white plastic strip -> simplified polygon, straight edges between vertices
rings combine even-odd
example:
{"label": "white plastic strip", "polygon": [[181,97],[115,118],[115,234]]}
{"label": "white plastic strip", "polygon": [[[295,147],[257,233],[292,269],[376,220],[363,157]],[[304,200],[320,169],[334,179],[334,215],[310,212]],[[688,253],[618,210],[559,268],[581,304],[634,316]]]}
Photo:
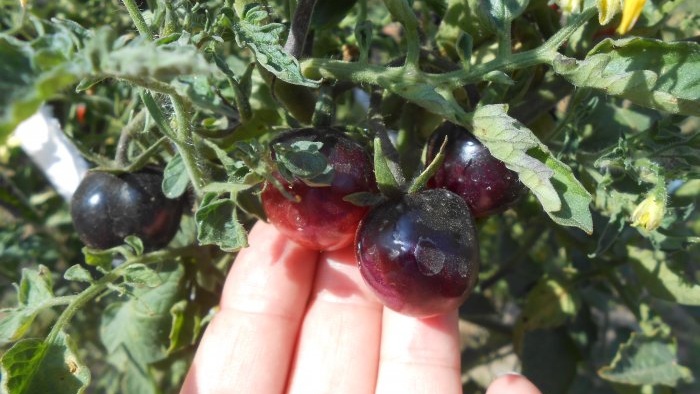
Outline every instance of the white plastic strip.
{"label": "white plastic strip", "polygon": [[61,196],[68,202],[88,169],[88,165],[75,147],[63,133],[57,119],[53,117],[52,110],[48,107],[44,106],[35,114],[20,124],[14,132],[15,137],[19,139],[21,147],[44,173],[50,182]]}

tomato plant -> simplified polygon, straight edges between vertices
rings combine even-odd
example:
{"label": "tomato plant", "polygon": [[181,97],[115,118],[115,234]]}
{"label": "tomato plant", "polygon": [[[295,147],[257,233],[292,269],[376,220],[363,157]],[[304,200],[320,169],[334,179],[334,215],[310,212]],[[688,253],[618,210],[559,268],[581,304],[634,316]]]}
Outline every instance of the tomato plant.
{"label": "tomato plant", "polygon": [[[12,393],[177,392],[203,331],[215,313],[223,282],[236,253],[247,244],[247,232],[256,220],[277,221],[268,196],[277,192],[275,205],[293,204],[304,193],[319,193],[314,223],[335,222],[342,228],[337,239],[316,248],[331,249],[348,242],[361,216],[369,219],[359,239],[361,270],[383,261],[364,260],[366,242],[385,246],[370,219],[387,214],[393,223],[404,219],[390,207],[413,208],[433,226],[405,225],[413,255],[405,255],[406,280],[440,308],[458,308],[464,341],[462,370],[465,393],[482,392],[501,364],[518,369],[546,393],[700,393],[700,343],[694,334],[700,329],[700,218],[695,208],[700,194],[700,22],[698,2],[678,0],[345,0],[341,1],[157,0],[111,2],[58,0],[49,2],[0,0],[0,308],[0,390]],[[69,175],[48,167],[59,145],[72,146],[97,174],[124,180],[150,168],[163,168],[162,178],[149,184],[163,194],[141,219],[170,204],[182,204],[184,215],[174,215],[162,240],[131,228],[110,234],[110,243],[90,242],[106,225],[87,230],[80,223],[100,220],[99,214],[72,222],[69,202],[56,184]],[[473,174],[481,181],[462,186],[466,194],[495,201],[473,222],[421,195],[450,192],[424,188],[447,185],[475,162],[460,164],[453,147],[460,137],[438,139],[442,123],[467,132],[491,164]],[[435,285],[419,279],[420,259],[453,251],[482,264],[466,284],[445,285],[452,300],[443,304]],[[427,249],[415,246],[453,220],[468,239],[467,246],[447,230]],[[347,137],[356,153],[336,162],[330,148]],[[289,130],[319,130],[320,136],[302,141],[283,141]],[[344,208],[332,221],[320,206],[331,199]],[[43,140],[39,129],[61,130]],[[358,188],[344,175],[354,172],[360,180]],[[14,131],[34,127],[29,135]]]}

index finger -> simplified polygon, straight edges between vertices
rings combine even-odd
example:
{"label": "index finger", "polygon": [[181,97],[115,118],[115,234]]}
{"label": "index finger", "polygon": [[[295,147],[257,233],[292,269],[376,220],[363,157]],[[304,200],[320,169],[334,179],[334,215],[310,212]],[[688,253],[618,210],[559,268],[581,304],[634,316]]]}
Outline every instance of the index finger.
{"label": "index finger", "polygon": [[297,335],[306,306],[314,276],[318,252],[306,249],[288,240],[271,225],[260,222],[255,225],[249,236],[250,247],[241,250],[232,267],[223,290],[220,310],[210,323],[203,337],[185,381],[181,393],[253,392],[280,392],[284,390]]}

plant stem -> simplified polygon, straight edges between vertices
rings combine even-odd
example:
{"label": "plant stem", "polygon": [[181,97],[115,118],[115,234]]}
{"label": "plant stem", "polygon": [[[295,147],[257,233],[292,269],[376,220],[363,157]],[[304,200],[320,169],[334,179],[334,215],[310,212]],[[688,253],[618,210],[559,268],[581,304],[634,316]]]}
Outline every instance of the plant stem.
{"label": "plant stem", "polygon": [[142,36],[150,40],[154,38],[153,34],[150,29],[134,0],[122,0],[130,16],[141,36]]}
{"label": "plant stem", "polygon": [[498,34],[499,43],[498,44],[498,57],[505,60],[509,59],[512,54],[512,48],[511,41],[512,37],[511,28],[512,21],[508,21],[504,25],[504,30]]}
{"label": "plant stem", "polygon": [[93,283],[79,294],[71,296],[57,297],[58,302],[54,305],[68,304],[60,315],[47,336],[45,340],[46,344],[55,342],[57,337],[64,327],[68,324],[75,314],[91,300],[106,290],[108,285],[115,281],[123,275],[126,268],[131,265],[138,264],[152,264],[160,262],[170,261],[182,255],[184,251],[192,247],[186,247],[182,248],[162,250],[143,255],[130,258],[124,263]]}
{"label": "plant stem", "polygon": [[[192,131],[190,119],[186,111],[184,100],[170,84],[150,79],[141,79],[128,76],[121,76],[111,75],[114,77],[129,81],[135,84],[157,92],[163,93],[168,95],[173,105],[177,122],[176,138],[174,138],[174,142],[186,168],[191,182],[197,193],[200,194],[202,186],[208,182],[208,174],[201,168],[197,159],[198,152],[192,138]],[[122,0],[128,11],[134,23],[142,36],[152,40],[154,37],[138,8],[134,0]]]}
{"label": "plant stem", "polygon": [[385,4],[393,16],[403,25],[406,37],[407,53],[405,63],[406,66],[411,67],[418,68],[420,53],[420,42],[418,32],[418,19],[406,0],[384,0]]}
{"label": "plant stem", "polygon": [[[480,81],[484,75],[496,70],[511,71],[540,64],[550,64],[554,54],[561,45],[580,27],[596,13],[596,9],[592,8],[585,11],[575,17],[571,22],[538,48],[513,55],[506,59],[499,58],[483,64],[472,67],[468,70],[460,70],[439,74],[426,73],[419,70],[409,73],[399,67],[388,67],[314,58],[302,62],[302,70],[307,77],[314,79],[331,79],[345,81],[350,81],[361,84],[374,84],[390,90],[400,82],[407,85],[423,83],[436,87],[455,88]],[[406,65],[410,63],[407,55]]]}
{"label": "plant stem", "polygon": [[292,19],[288,36],[283,49],[292,56],[298,59],[303,54],[308,30],[311,21],[311,17],[317,0],[299,0]]}
{"label": "plant stem", "polygon": [[590,7],[574,17],[572,19],[569,23],[553,35],[540,47],[534,50],[545,52],[554,52],[566,42],[570,36],[591,18],[596,15],[598,11],[596,7]]}
{"label": "plant stem", "polygon": [[188,115],[185,108],[184,101],[179,95],[169,95],[176,117],[178,126],[176,132],[177,138],[175,143],[180,154],[196,193],[201,194],[202,187],[208,182],[209,178],[204,169],[200,167],[198,158],[197,149],[192,137],[193,133]]}
{"label": "plant stem", "polygon": [[142,109],[130,120],[128,124],[123,127],[121,131],[116,150],[116,155],[115,160],[118,166],[123,167],[128,165],[128,146],[133,134],[144,127],[145,121],[146,110]]}

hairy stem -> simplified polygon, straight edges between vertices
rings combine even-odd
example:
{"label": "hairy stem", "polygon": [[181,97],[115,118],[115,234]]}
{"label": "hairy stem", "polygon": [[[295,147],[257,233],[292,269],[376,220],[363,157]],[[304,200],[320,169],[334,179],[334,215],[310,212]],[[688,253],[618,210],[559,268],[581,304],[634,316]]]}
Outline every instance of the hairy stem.
{"label": "hairy stem", "polygon": [[[596,13],[596,8],[587,10],[573,18],[570,24],[566,26],[541,46],[535,49],[515,54],[506,59],[498,58],[486,63],[472,67],[468,70],[458,70],[440,74],[433,74],[416,70],[411,73],[406,73],[402,68],[360,64],[326,59],[308,59],[302,63],[302,69],[305,75],[312,79],[331,79],[345,81],[350,81],[361,84],[374,84],[390,90],[398,83],[408,84],[425,83],[435,87],[454,88],[481,81],[483,76],[493,71],[498,70],[507,72],[540,64],[550,64],[557,49],[580,27]],[[407,57],[406,63],[410,63]]]}
{"label": "hairy stem", "polygon": [[306,39],[313,11],[317,0],[299,0],[291,22],[289,33],[283,49],[292,56],[298,59],[303,53]]}
{"label": "hairy stem", "polygon": [[146,116],[146,110],[143,109],[137,113],[121,131],[116,150],[116,155],[115,160],[118,166],[123,167],[128,165],[128,146],[133,135],[138,131],[144,127]]}
{"label": "hairy stem", "polygon": [[200,194],[203,186],[209,181],[209,177],[203,168],[200,167],[199,155],[195,144],[192,137],[193,133],[189,116],[186,111],[183,99],[178,95],[169,95],[176,116],[178,127],[176,132],[177,138],[175,142],[191,181],[196,192]]}
{"label": "hairy stem", "polygon": [[151,40],[155,37],[154,36],[139,9],[134,0],[122,0],[130,16],[141,36]]}
{"label": "hairy stem", "polygon": [[407,47],[407,52],[405,64],[410,67],[418,68],[418,64],[420,56],[420,41],[418,33],[418,20],[415,14],[406,0],[384,0],[385,4],[391,13],[404,27]]}
{"label": "hairy stem", "polygon": [[[186,168],[192,184],[198,194],[201,192],[201,187],[209,181],[207,172],[200,167],[201,160],[197,160],[198,154],[196,146],[193,141],[192,136],[193,133],[190,118],[185,108],[184,100],[170,84],[155,80],[149,79],[141,79],[129,76],[112,76],[118,78],[123,79],[148,89],[168,95],[173,105],[177,122],[177,128],[174,142]],[[126,7],[134,23],[142,36],[147,37],[150,41],[154,38],[153,34],[148,27],[134,0],[122,0]]]}

